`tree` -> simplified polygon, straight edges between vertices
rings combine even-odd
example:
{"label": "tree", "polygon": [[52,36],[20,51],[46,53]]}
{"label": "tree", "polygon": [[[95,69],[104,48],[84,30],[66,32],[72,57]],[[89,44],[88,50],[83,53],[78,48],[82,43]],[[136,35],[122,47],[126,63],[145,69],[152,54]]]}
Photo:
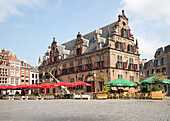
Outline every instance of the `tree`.
{"label": "tree", "polygon": [[102,82],[103,82],[107,81],[107,77],[102,73],[99,73],[97,76],[97,81]]}
{"label": "tree", "polygon": [[139,81],[142,81],[146,79],[148,77],[145,75],[140,75],[140,77]]}
{"label": "tree", "polygon": [[100,86],[98,87],[100,87],[99,90],[102,91],[103,89],[104,82],[107,81],[107,77],[102,73],[99,73],[97,76],[97,81],[98,81]]}
{"label": "tree", "polygon": [[151,76],[154,76],[152,80],[156,83],[154,84],[158,84],[165,79],[165,75],[164,77],[163,73],[156,73]]}

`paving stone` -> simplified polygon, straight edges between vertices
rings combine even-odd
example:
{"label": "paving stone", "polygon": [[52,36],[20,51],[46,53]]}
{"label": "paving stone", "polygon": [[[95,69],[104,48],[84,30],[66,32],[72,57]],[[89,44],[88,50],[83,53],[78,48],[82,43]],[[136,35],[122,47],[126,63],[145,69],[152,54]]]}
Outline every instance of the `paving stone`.
{"label": "paving stone", "polygon": [[54,100],[41,100],[37,101],[33,100],[13,100],[15,101],[0,100],[0,120],[3,121],[28,121],[32,120],[41,121],[45,120],[46,121],[82,121],[80,120],[87,121],[122,121],[170,121],[170,97],[165,98],[167,99],[161,100],[137,100],[133,99],[129,100],[114,99],[102,100],[67,100],[62,99]]}

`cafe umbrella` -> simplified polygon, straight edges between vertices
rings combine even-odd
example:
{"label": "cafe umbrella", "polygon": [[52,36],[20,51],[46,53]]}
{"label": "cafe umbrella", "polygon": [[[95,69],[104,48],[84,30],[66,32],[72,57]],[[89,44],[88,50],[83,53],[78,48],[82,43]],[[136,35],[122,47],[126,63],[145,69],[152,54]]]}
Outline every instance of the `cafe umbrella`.
{"label": "cafe umbrella", "polygon": [[[91,84],[80,81],[75,81],[77,82],[70,83],[75,86],[76,86],[75,90],[77,87],[78,86],[85,86],[83,85],[87,86],[91,86]],[[74,91],[76,92],[76,90]]]}
{"label": "cafe umbrella", "polygon": [[123,79],[119,78],[119,79],[114,80],[103,85],[106,85],[104,86],[115,87],[130,87],[137,86],[137,84],[133,82]]}
{"label": "cafe umbrella", "polygon": [[40,85],[39,84],[40,88],[44,88],[44,93],[45,95],[47,91],[46,88],[51,88],[51,84],[47,83],[44,83]]}
{"label": "cafe umbrella", "polygon": [[117,87],[128,87],[137,86],[137,84],[133,82],[123,79],[119,78],[119,79],[114,80],[103,85],[106,85],[104,86]]}

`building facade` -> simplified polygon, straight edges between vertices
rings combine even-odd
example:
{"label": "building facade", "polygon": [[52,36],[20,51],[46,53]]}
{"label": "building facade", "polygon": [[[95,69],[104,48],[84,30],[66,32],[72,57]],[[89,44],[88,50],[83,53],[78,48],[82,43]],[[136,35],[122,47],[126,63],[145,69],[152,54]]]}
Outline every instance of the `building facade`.
{"label": "building facade", "polygon": [[30,74],[30,84],[39,84],[39,71],[37,67],[35,68],[31,67]]}
{"label": "building facade", "polygon": [[2,50],[2,52],[0,54],[0,85],[8,85],[9,83],[9,75],[10,77],[9,72],[9,62],[7,58],[7,55],[6,55],[4,50]]}
{"label": "building facade", "polygon": [[162,73],[164,74],[166,78],[170,79],[170,45],[168,45],[164,47],[164,50],[162,47],[157,49],[157,51],[155,53],[154,59],[152,59],[146,62],[140,64],[140,75],[147,75],[145,76],[150,77],[152,74],[157,73]]}
{"label": "building facade", "polygon": [[[123,10],[122,14],[118,16],[118,20],[115,22],[95,30],[84,35],[83,36],[79,33],[77,34],[77,38],[64,43],[60,45],[58,45],[54,37],[51,46],[49,46],[47,51],[43,57],[43,61],[39,60],[39,64],[40,82],[54,83],[56,81],[51,78],[50,73],[54,75],[58,80],[70,83],[77,81],[83,81],[92,84],[92,86],[86,88],[86,92],[94,92],[95,86],[95,76],[97,77],[99,73],[103,73],[107,77],[107,81],[103,83],[99,81],[96,82],[96,87],[99,92],[103,89],[103,84],[110,81],[120,78],[135,82],[139,82],[139,60],[138,41],[135,42],[133,35],[131,34],[131,30],[128,25],[128,19],[125,15]],[[78,88],[83,89],[82,86]]]}
{"label": "building facade", "polygon": [[26,85],[30,85],[30,75],[31,77],[30,72],[31,66],[28,64],[26,60],[20,60],[21,64],[20,71],[20,76],[21,84]]}

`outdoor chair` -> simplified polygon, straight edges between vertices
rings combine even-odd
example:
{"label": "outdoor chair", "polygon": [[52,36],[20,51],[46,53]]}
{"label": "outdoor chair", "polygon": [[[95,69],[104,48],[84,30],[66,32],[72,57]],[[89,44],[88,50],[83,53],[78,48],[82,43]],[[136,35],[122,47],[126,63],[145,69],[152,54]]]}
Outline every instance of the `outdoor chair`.
{"label": "outdoor chair", "polygon": [[123,99],[125,99],[126,98],[127,100],[128,94],[129,93],[125,92],[122,94]]}
{"label": "outdoor chair", "polygon": [[120,95],[117,93],[116,92],[115,98],[118,99],[119,99]]}
{"label": "outdoor chair", "polygon": [[135,96],[136,99],[139,99],[140,98],[140,94],[138,93],[136,93]]}
{"label": "outdoor chair", "polygon": [[167,94],[168,93],[163,93],[163,98],[165,98]]}
{"label": "outdoor chair", "polygon": [[115,95],[116,94],[111,93],[111,99],[114,99]]}
{"label": "outdoor chair", "polygon": [[120,93],[119,96],[119,98],[123,99],[123,93]]}
{"label": "outdoor chair", "polygon": [[144,99],[144,93],[140,93],[142,94],[139,94],[139,99]]}
{"label": "outdoor chair", "polygon": [[143,97],[144,99],[148,99],[149,97],[149,93],[145,93]]}
{"label": "outdoor chair", "polygon": [[134,98],[133,97],[132,93],[131,93],[129,94],[128,94],[127,98],[130,99]]}

